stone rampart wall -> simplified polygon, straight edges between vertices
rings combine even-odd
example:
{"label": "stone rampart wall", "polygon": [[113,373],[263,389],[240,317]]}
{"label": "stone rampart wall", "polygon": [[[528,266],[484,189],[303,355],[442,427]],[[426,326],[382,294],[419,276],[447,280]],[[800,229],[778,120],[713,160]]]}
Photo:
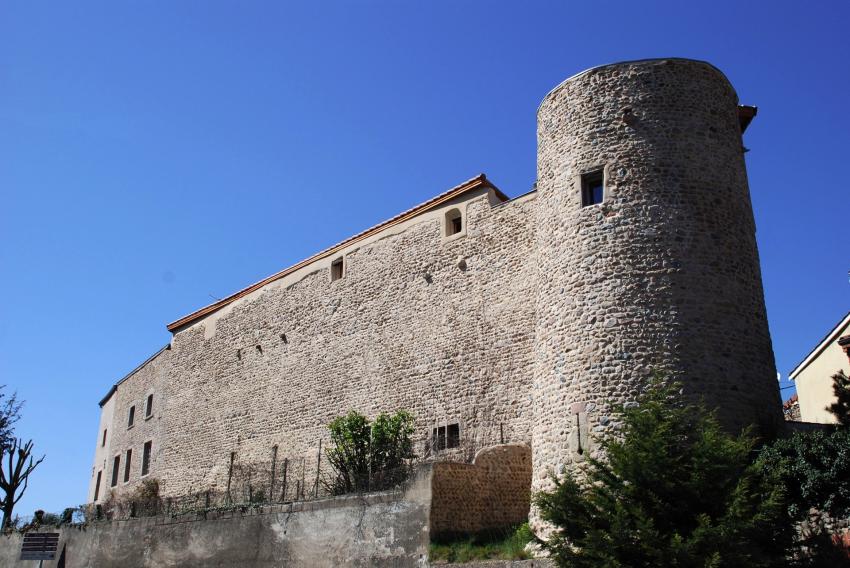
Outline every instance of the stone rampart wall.
{"label": "stone rampart wall", "polygon": [[449,462],[435,463],[432,487],[431,534],[473,533],[488,529],[505,528],[526,521],[529,511],[532,470],[530,446],[522,444],[508,444],[481,449],[472,464]]}
{"label": "stone rampart wall", "polygon": [[172,343],[169,381],[164,384],[163,435],[156,469],[165,496],[225,486],[231,452],[242,462],[269,461],[275,445],[279,461],[285,457],[301,465],[309,479],[314,477],[319,440],[327,440],[327,424],[336,416],[354,409],[370,416],[405,408],[416,416],[417,449],[421,452],[434,424],[459,423],[462,437],[481,446],[500,441],[530,442],[532,354],[535,268],[530,221],[533,197],[497,205],[484,193],[465,203],[467,235],[459,239],[443,239],[439,218],[430,218],[345,254],[345,277],[332,283],[327,269],[318,270],[283,288],[270,285],[255,297],[237,304],[215,321],[213,333],[203,324],[177,332]]}

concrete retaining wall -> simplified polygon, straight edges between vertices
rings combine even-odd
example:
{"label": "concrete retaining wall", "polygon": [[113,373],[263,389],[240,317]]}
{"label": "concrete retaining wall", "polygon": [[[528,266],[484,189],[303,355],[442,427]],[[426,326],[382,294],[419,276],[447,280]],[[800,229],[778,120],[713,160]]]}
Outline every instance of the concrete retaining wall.
{"label": "concrete retaining wall", "polygon": [[[269,507],[244,513],[237,511],[210,514],[207,520],[184,521],[159,517],[107,523],[96,523],[82,528],[68,527],[60,529],[60,550],[65,547],[65,566],[70,568],[95,566],[99,568],[169,567],[242,567],[249,568],[289,566],[322,567],[351,566],[400,567],[427,565],[429,537],[428,526],[431,487],[430,468],[421,468],[404,491],[378,493]],[[33,561],[19,561],[22,534],[0,536],[0,566],[34,566]],[[58,566],[58,560],[44,562],[45,567]]]}

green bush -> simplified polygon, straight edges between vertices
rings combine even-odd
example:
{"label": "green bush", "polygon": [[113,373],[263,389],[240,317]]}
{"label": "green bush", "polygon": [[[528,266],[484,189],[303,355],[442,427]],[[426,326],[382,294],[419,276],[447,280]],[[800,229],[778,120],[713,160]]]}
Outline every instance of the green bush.
{"label": "green bush", "polygon": [[757,466],[779,478],[777,482],[786,489],[786,505],[788,517],[801,526],[794,560],[801,566],[821,566],[825,567],[850,566],[850,557],[836,543],[826,526],[827,519],[845,519],[850,517],[850,428],[844,427],[829,431],[818,430],[794,433],[791,437],[777,440],[762,450],[757,461]]}
{"label": "green bush", "polygon": [[750,463],[755,440],[746,432],[737,437],[726,435],[714,415],[702,405],[683,403],[678,385],[667,385],[656,379],[639,398],[637,407],[618,409],[622,416],[622,437],[605,437],[600,442],[606,460],[588,458],[582,478],[569,474],[555,481],[555,489],[533,497],[542,517],[557,529],[543,545],[558,565],[575,567],[738,566],[759,567],[784,566],[793,542],[793,526],[787,519],[784,489],[771,472]]}
{"label": "green bush", "polygon": [[391,487],[407,478],[407,461],[414,457],[412,439],[414,418],[408,411],[400,410],[395,415],[379,414],[372,423],[364,416],[354,411],[334,419],[329,425],[332,445],[326,450],[326,454],[335,474],[325,484],[333,494],[342,494],[357,491],[380,490]]}

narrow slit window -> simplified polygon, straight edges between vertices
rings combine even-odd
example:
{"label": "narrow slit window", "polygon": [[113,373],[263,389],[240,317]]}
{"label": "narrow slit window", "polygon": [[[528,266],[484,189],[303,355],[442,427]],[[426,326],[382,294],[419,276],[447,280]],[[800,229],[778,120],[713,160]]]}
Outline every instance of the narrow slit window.
{"label": "narrow slit window", "polygon": [[153,394],[149,394],[147,397],[145,409],[145,417],[148,418],[152,416],[153,404]]}
{"label": "narrow slit window", "polygon": [[463,220],[462,215],[459,209],[453,209],[446,213],[445,224],[446,232],[446,236],[450,236],[461,233],[463,229]]}
{"label": "narrow slit window", "polygon": [[105,445],[107,437],[107,429],[105,429],[103,430],[102,443],[102,447],[105,447]]}
{"label": "narrow slit window", "polygon": [[152,448],[152,441],[149,441],[144,444],[142,460],[141,475],[144,476],[148,474],[150,470],[150,463]]}
{"label": "narrow slit window", "polygon": [[126,484],[130,478],[131,466],[132,454],[132,450],[128,449],[126,452],[124,474],[123,480]]}
{"label": "narrow slit window", "polygon": [[115,487],[118,483],[119,472],[120,466],[120,456],[117,455],[114,457],[113,464],[111,482],[111,487]]}
{"label": "narrow slit window", "polygon": [[581,175],[582,195],[582,206],[585,207],[602,203],[604,199],[604,176],[602,170],[591,172]]}
{"label": "narrow slit window", "polygon": [[135,406],[131,406],[129,409],[128,414],[128,428],[129,428],[133,427],[134,423],[135,415]]}
{"label": "narrow slit window", "polygon": [[343,258],[341,257],[332,262],[331,267],[331,281],[335,281],[343,278],[344,272],[344,265]]}
{"label": "narrow slit window", "polygon": [[102,471],[98,471],[97,474],[96,483],[93,500],[95,502],[98,500],[101,482],[102,475]]}

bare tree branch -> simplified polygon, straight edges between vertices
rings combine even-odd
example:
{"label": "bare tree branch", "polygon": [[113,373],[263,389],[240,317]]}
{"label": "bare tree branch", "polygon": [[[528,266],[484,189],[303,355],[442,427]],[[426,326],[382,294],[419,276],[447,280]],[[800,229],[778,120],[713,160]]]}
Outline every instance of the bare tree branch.
{"label": "bare tree branch", "polygon": [[0,466],[0,489],[4,495],[2,501],[3,519],[2,526],[7,527],[11,523],[13,508],[20,500],[28,487],[28,480],[31,473],[46,459],[44,455],[36,461],[32,458],[33,440],[24,443],[22,439],[18,439],[10,446],[0,447],[0,464],[3,462],[2,457],[3,452],[8,455],[6,471]]}

